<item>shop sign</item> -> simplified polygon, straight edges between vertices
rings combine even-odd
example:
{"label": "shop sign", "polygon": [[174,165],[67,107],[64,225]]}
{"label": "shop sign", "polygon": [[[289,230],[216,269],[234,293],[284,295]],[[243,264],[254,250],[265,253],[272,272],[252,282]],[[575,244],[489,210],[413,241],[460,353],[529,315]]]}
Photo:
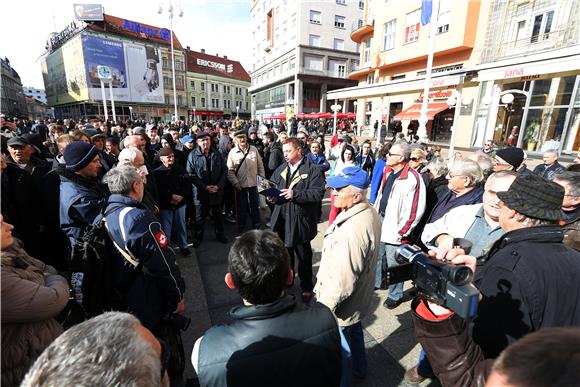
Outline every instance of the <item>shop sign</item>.
{"label": "shop sign", "polygon": [[233,73],[233,65],[231,64],[227,64],[227,65],[223,63],[211,61],[203,59],[197,58],[197,62],[196,62],[198,66],[207,67],[212,69],[221,71],[229,73]]}
{"label": "shop sign", "polygon": [[51,37],[50,37],[47,48],[52,52],[69,40],[72,37],[82,28],[83,24],[82,22],[78,23],[74,21],[67,26],[59,33]]}
{"label": "shop sign", "polygon": [[541,75],[537,74],[533,75],[530,75],[521,77],[520,79],[521,81],[525,81],[536,80],[541,78]]}
{"label": "shop sign", "polygon": [[159,29],[159,28],[142,25],[136,22],[124,19],[122,28],[129,31],[136,33],[143,34],[150,37],[159,39],[167,41],[171,41],[171,34],[169,30],[164,28]]}
{"label": "shop sign", "polygon": [[511,78],[521,76],[525,75],[524,74],[524,68],[510,68],[512,69],[508,69],[504,70],[504,73],[503,78]]}
{"label": "shop sign", "polygon": [[[450,89],[446,90],[440,90],[429,92],[428,96],[428,100],[446,100],[452,96],[454,90]],[[423,92],[421,92],[416,100],[416,102],[421,102],[423,99]]]}

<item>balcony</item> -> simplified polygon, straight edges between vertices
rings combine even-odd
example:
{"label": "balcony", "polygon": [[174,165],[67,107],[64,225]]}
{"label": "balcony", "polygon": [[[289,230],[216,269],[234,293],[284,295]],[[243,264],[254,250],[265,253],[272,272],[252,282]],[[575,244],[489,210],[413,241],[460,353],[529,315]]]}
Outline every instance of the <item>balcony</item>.
{"label": "balcony", "polygon": [[579,27],[576,25],[572,25],[566,28],[545,33],[533,37],[527,37],[523,39],[502,42],[492,47],[488,47],[483,50],[481,63],[487,63],[512,58],[554,49],[564,48],[578,44],[580,40],[578,34]]}
{"label": "balcony", "polygon": [[299,73],[303,74],[320,76],[323,77],[337,78],[348,79],[348,75],[346,71],[326,70],[318,70],[302,67],[301,66]]}
{"label": "balcony", "polygon": [[374,19],[368,17],[362,24],[362,25],[357,22],[353,23],[351,27],[351,40],[357,43],[361,44],[366,37],[374,32]]}

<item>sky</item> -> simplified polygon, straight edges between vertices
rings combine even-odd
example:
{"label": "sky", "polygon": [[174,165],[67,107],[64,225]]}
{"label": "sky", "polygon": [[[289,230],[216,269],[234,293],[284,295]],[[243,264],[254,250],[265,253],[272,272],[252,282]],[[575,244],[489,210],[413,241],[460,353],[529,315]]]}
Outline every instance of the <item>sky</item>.
{"label": "sky", "polygon": [[[12,67],[19,73],[23,85],[44,89],[40,65],[46,42],[50,33],[55,31],[59,32],[74,20],[73,3],[102,4],[106,14],[169,29],[168,1],[136,0],[68,1],[62,0],[9,0],[2,3],[2,22],[3,36],[0,40],[0,57],[9,59]],[[246,70],[250,69],[251,59],[250,0],[190,0],[186,1],[172,1],[175,8],[181,7],[184,17],[177,17],[178,12],[174,12],[173,31],[183,46],[190,46],[191,50],[199,51],[204,48],[207,54],[223,56],[227,55],[229,59],[240,61]],[[158,14],[159,5],[165,10],[162,14]]]}

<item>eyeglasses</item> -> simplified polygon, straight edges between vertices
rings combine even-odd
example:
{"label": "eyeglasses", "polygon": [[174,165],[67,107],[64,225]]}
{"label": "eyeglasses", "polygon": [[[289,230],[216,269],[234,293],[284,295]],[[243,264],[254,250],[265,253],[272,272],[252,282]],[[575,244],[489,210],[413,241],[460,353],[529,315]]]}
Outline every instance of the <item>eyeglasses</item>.
{"label": "eyeglasses", "polygon": [[300,140],[304,140],[307,138],[303,136],[298,136],[300,137],[296,137]]}
{"label": "eyeglasses", "polygon": [[389,157],[394,156],[402,156],[404,155],[389,152],[388,155]]}
{"label": "eyeglasses", "polygon": [[411,157],[410,160],[413,161],[420,161],[420,159],[416,157]]}
{"label": "eyeglasses", "polygon": [[455,177],[465,177],[466,175],[459,174],[455,175],[451,175],[449,172],[447,175],[448,180],[449,179],[451,179]]}
{"label": "eyeglasses", "polygon": [[160,344],[161,348],[161,354],[160,358],[161,366],[161,380],[163,380],[166,371],[169,364],[170,358],[170,352],[168,346],[164,340],[157,338]]}

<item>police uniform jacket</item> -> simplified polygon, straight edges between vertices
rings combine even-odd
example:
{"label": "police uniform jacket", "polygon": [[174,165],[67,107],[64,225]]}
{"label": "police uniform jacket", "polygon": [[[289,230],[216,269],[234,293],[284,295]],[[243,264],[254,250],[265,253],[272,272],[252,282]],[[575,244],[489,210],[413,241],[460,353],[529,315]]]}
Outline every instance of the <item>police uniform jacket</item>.
{"label": "police uniform jacket", "polygon": [[114,251],[115,261],[117,269],[115,279],[116,285],[122,294],[126,310],[139,318],[143,325],[153,331],[161,319],[176,309],[177,305],[184,295],[185,285],[175,260],[175,255],[169,245],[169,238],[165,235],[159,222],[151,211],[143,204],[125,196],[115,194],[110,196],[106,211],[117,208],[106,216],[108,230],[113,241],[126,252],[138,263],[137,267],[126,259],[118,250]]}
{"label": "police uniform jacket", "polygon": [[319,167],[314,164],[308,157],[304,157],[295,173],[291,174],[287,162],[278,167],[272,176],[271,181],[277,184],[278,189],[289,188],[293,190],[293,200],[283,202],[279,200],[273,211],[271,218],[271,225],[275,231],[277,222],[284,221],[285,239],[284,237],[285,246],[290,247],[309,242],[317,236],[317,225],[320,214],[320,204],[324,196],[325,184],[324,176]]}

